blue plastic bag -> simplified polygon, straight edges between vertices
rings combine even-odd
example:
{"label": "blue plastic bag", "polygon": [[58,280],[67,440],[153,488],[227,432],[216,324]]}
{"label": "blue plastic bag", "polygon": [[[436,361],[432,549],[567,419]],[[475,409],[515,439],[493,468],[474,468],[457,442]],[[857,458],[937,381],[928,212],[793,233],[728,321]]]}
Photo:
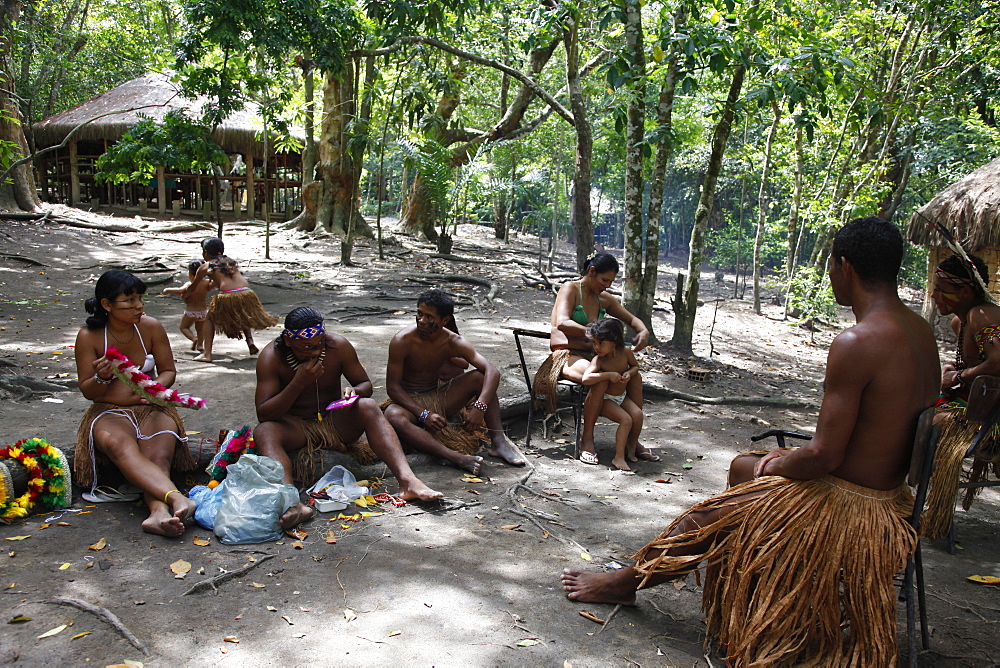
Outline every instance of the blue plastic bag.
{"label": "blue plastic bag", "polygon": [[221,484],[212,489],[202,485],[193,486],[189,491],[188,496],[197,502],[194,518],[197,524],[208,530],[213,530],[215,522],[215,517],[221,502],[221,495],[226,482],[224,480]]}
{"label": "blue plastic bag", "polygon": [[219,506],[214,518],[214,532],[223,544],[241,544],[266,542],[279,539],[284,533],[280,525],[280,516],[289,508],[299,502],[299,493],[296,487],[282,482],[284,472],[281,464],[267,457],[248,454],[243,454],[238,461],[229,466],[226,481],[216,489],[221,489]]}

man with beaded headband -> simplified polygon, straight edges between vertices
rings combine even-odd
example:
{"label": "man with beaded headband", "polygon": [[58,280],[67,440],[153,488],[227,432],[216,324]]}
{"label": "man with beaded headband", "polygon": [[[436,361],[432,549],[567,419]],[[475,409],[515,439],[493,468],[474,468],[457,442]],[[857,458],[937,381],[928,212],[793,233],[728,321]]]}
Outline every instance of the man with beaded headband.
{"label": "man with beaded headband", "polygon": [[[294,479],[309,485],[318,477],[315,462],[317,450],[326,449],[349,453],[361,463],[371,463],[380,458],[395,476],[400,486],[399,495],[406,500],[434,500],[443,495],[429,488],[414,475],[407,462],[396,434],[372,398],[373,386],[351,343],[341,335],[325,331],[323,315],[311,307],[299,307],[287,314],[283,333],[262,350],[256,365],[257,381],[255,401],[259,424],[253,431],[258,452],[279,462],[284,466],[284,482],[292,484]],[[311,517],[314,511],[300,502],[281,517],[281,527],[290,528]],[[325,408],[334,400],[360,397],[348,406],[329,411]],[[364,433],[369,443],[357,441]],[[297,453],[293,467],[290,453]],[[341,388],[342,376],[349,385]]]}
{"label": "man with beaded headband", "polygon": [[[488,452],[515,466],[525,466],[525,458],[503,432],[498,401],[496,395],[500,377],[496,367],[477,352],[469,341],[451,329],[454,301],[441,290],[431,289],[418,296],[416,322],[397,333],[390,342],[385,386],[390,400],[384,404],[386,416],[405,445],[447,461],[474,474],[480,473],[483,458],[477,455],[481,438],[486,437],[490,444]],[[474,368],[454,376],[463,360]],[[448,417],[457,416],[463,421],[460,427],[450,426]],[[454,370],[443,374],[444,369]]]}
{"label": "man with beaded headband", "polygon": [[[954,254],[936,267],[932,296],[941,316],[951,315],[951,326],[957,337],[957,345],[954,360],[943,365],[941,380],[941,396],[935,421],[942,427],[928,501],[928,507],[921,524],[924,535],[934,540],[947,534],[951,525],[964,455],[979,426],[964,420],[969,390],[975,377],[982,375],[1000,375],[1000,308],[988,290],[989,274],[985,261],[974,255],[968,254],[964,257]],[[984,480],[991,467],[1000,475],[1000,449],[996,439],[988,439],[980,449],[973,464],[970,479],[974,481]],[[969,488],[963,500],[963,508],[969,509],[977,490]]]}

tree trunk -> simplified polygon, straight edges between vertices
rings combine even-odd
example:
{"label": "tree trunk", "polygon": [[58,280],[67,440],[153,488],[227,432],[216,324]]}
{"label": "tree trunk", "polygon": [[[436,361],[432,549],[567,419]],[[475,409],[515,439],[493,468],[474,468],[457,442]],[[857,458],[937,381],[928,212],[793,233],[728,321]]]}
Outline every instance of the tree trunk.
{"label": "tree trunk", "polygon": [[[645,114],[646,80],[643,35],[639,4],[624,2],[626,47],[631,66],[628,80],[629,96],[627,109],[625,166],[624,223],[625,274],[624,278],[623,305],[629,311],[646,322],[647,328],[651,329],[648,319],[651,313],[642,313],[643,253],[643,196],[644,192],[642,147],[645,137]],[[656,222],[650,220],[649,225],[656,226]]]}
{"label": "tree trunk", "polygon": [[[359,209],[359,188],[364,159],[364,147],[368,142],[357,141],[354,148],[347,147],[351,154],[351,180],[352,186],[350,202],[350,210],[346,223],[346,233],[342,241],[341,264],[348,267],[352,264],[351,257],[356,236],[364,222]],[[367,56],[365,60],[365,73],[360,113],[355,121],[352,134],[359,139],[370,135],[370,119],[375,90],[376,69],[374,56]],[[354,89],[357,93],[357,77],[355,77]]]}
{"label": "tree trunk", "polygon": [[[594,239],[590,199],[591,189],[591,171],[593,140],[580,79],[579,65],[580,57],[579,32],[579,15],[571,12],[566,21],[564,33],[564,41],[567,55],[567,85],[576,135],[576,149],[571,216],[576,238],[576,256],[578,269],[582,271],[586,259],[594,248]],[[581,6],[576,12],[583,11]]]}
{"label": "tree trunk", "polygon": [[[28,148],[21,125],[21,114],[15,92],[15,71],[12,56],[15,29],[21,10],[21,0],[0,0],[0,113],[0,140],[8,143],[11,147],[11,162],[28,155]],[[0,184],[0,209],[7,210],[36,211],[39,205],[34,179],[30,164],[25,163],[15,168],[10,176],[11,182]]]}
{"label": "tree trunk", "polygon": [[315,102],[315,86],[314,65],[311,59],[311,51],[307,49],[301,61],[304,84],[303,88],[305,112],[303,126],[305,138],[305,144],[302,157],[303,161],[302,180],[303,188],[315,180],[317,149],[315,138],[314,118]]}
{"label": "tree trunk", "polygon": [[758,221],[754,244],[753,261],[754,269],[753,278],[754,310],[757,315],[762,314],[760,295],[761,261],[761,253],[767,216],[767,189],[771,163],[772,148],[781,118],[781,108],[777,101],[772,100],[773,119],[765,145],[765,154],[758,197]]}
{"label": "tree trunk", "polygon": [[786,273],[786,279],[790,280],[793,275],[797,257],[796,251],[798,247],[799,221],[804,168],[803,147],[803,132],[801,127],[797,127],[795,134],[795,143],[794,147],[796,164],[793,193],[789,213],[787,232],[787,245],[785,269]]}
{"label": "tree trunk", "polygon": [[735,110],[745,77],[746,71],[744,64],[737,64],[734,71],[723,113],[713,133],[712,147],[691,233],[689,256],[688,277],[683,296],[678,294],[674,332],[671,343],[682,353],[691,354],[694,324],[697,310],[701,267],[704,257],[705,238],[708,221],[712,213],[718,178],[721,171],[726,144],[731,131]]}
{"label": "tree trunk", "polygon": [[[496,239],[507,241],[508,218],[506,214],[507,206],[505,189],[501,187],[494,187],[492,200],[494,216],[493,221],[494,235]],[[507,101],[510,83],[510,76],[505,72],[501,80],[500,103],[500,112],[501,118],[505,117],[508,109]],[[494,185],[500,184],[503,177],[497,180],[494,175]]]}

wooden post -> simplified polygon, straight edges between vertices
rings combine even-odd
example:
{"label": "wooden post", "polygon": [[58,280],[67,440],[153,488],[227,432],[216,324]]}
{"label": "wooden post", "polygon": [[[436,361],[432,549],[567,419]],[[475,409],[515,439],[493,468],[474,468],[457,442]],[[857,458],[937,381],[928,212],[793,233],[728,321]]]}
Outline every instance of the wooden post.
{"label": "wooden post", "polygon": [[70,152],[70,205],[78,203],[80,199],[80,181],[78,168],[77,141],[72,141],[69,146]]}
{"label": "wooden post", "polygon": [[253,152],[249,149],[245,156],[246,165],[247,187],[247,212],[248,218],[253,218],[256,209],[255,204],[255,187],[253,167],[254,159]]}
{"label": "wooden post", "polygon": [[174,200],[172,203],[172,214],[174,219],[180,218],[181,206],[181,200]]}
{"label": "wooden post", "polygon": [[156,173],[158,200],[158,213],[162,215],[166,213],[166,194],[165,171],[165,167],[159,166]]}

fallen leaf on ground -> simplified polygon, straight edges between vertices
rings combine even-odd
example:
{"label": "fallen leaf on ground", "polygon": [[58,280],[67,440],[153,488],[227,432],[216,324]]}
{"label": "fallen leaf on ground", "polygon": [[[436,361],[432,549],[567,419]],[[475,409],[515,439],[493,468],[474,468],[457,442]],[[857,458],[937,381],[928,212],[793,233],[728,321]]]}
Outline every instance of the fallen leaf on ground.
{"label": "fallen leaf on ground", "polygon": [[255,558],[251,555],[252,556],[248,556],[247,558],[249,562],[256,562],[256,558]]}
{"label": "fallen leaf on ground", "polygon": [[307,635],[304,633],[300,633],[298,634],[293,634],[292,638],[299,639],[303,638]]}
{"label": "fallen leaf on ground", "polygon": [[192,566],[190,563],[182,559],[174,562],[169,567],[172,572],[176,575],[183,575],[187,573],[191,570]]}
{"label": "fallen leaf on ground", "polygon": [[30,535],[19,535],[21,536],[16,536],[6,537],[6,540],[11,541],[19,541],[24,540],[31,537]]}
{"label": "fallen leaf on ground", "polygon": [[325,538],[325,542],[329,544],[334,544],[338,541],[335,532],[332,530],[328,530]]}
{"label": "fallen leaf on ground", "polygon": [[99,551],[105,548],[107,544],[106,538],[102,538],[94,544],[88,546],[88,549],[96,551]]}
{"label": "fallen leaf on ground", "polygon": [[474,494],[474,495],[478,495],[481,494],[477,491],[472,489],[469,489],[468,492]]}
{"label": "fallen leaf on ground", "polygon": [[304,549],[305,545],[300,541],[294,541],[296,542],[292,543],[292,547],[295,549]]}
{"label": "fallen leaf on ground", "polygon": [[355,498],[354,503],[358,506],[367,508],[369,504],[367,500],[363,497],[360,497],[356,499]]}
{"label": "fallen leaf on ground", "polygon": [[66,629],[68,625],[63,624],[48,631],[36,637],[39,639],[50,637],[56,635]]}
{"label": "fallen leaf on ground", "polygon": [[70,523],[61,521],[56,523],[57,526],[72,526]]}
{"label": "fallen leaf on ground", "polygon": [[505,525],[501,527],[502,529],[507,530],[515,530],[517,529],[522,525],[518,524],[514,524],[512,525]]}
{"label": "fallen leaf on ground", "polygon": [[397,636],[401,634],[402,633],[400,630],[396,630],[389,633],[389,637]]}
{"label": "fallen leaf on ground", "polygon": [[256,583],[258,582],[252,582],[251,585],[254,588],[260,589],[261,588],[265,588],[267,584]]}
{"label": "fallen leaf on ground", "polygon": [[287,622],[290,625],[294,625],[294,623],[292,622],[288,616],[283,615],[279,617]]}
{"label": "fallen leaf on ground", "polygon": [[541,536],[543,539],[547,539],[548,538],[550,534],[548,531],[544,530],[543,529]]}
{"label": "fallen leaf on ground", "polygon": [[967,576],[967,580],[978,583],[983,584],[1000,584],[1000,577],[992,576],[973,575],[968,577]]}
{"label": "fallen leaf on ground", "polygon": [[587,561],[591,561],[592,559],[591,555],[583,551],[580,555],[582,559],[583,559]]}
{"label": "fallen leaf on ground", "polygon": [[199,546],[207,546],[211,544],[210,540],[197,536],[192,539],[192,544]]}
{"label": "fallen leaf on ground", "polygon": [[268,611],[273,612],[277,611],[277,608],[274,607],[270,605],[267,605],[266,608]]}
{"label": "fallen leaf on ground", "polygon": [[605,620],[601,619],[592,613],[586,610],[579,611],[579,615],[587,619],[597,623],[603,624]]}
{"label": "fallen leaf on ground", "polygon": [[4,589],[11,589],[15,587],[16,585],[16,581],[15,583],[11,583],[11,584],[4,587]]}
{"label": "fallen leaf on ground", "polygon": [[239,643],[239,640],[237,636],[226,636],[223,638],[224,642],[237,643]]}
{"label": "fallen leaf on ground", "polygon": [[670,479],[658,479],[654,481],[657,483],[672,483],[672,480]]}
{"label": "fallen leaf on ground", "polygon": [[46,529],[50,527],[51,525],[51,523],[44,523],[39,525],[39,529]]}
{"label": "fallen leaf on ground", "polygon": [[471,483],[482,483],[485,482],[481,479],[477,477],[464,477],[460,479],[464,482]]}
{"label": "fallen leaf on ground", "polygon": [[285,530],[285,534],[289,536],[298,540],[302,540],[306,539],[309,535],[309,533],[299,528],[294,528],[296,529]]}
{"label": "fallen leaf on ground", "polygon": [[539,644],[540,641],[533,639],[524,639],[515,644],[519,647],[528,647]]}
{"label": "fallen leaf on ground", "polygon": [[17,616],[9,620],[8,619],[8,624],[14,624],[32,621],[33,618],[26,616]]}
{"label": "fallen leaf on ground", "polygon": [[684,589],[686,586],[686,582],[682,580],[678,580],[673,582],[673,585],[675,589],[679,591],[680,590]]}
{"label": "fallen leaf on ground", "polygon": [[564,444],[568,443],[567,439],[556,439],[554,442],[558,444]]}
{"label": "fallen leaf on ground", "polygon": [[72,637],[71,640],[74,640],[91,634],[93,632],[83,632],[78,634],[77,634]]}
{"label": "fallen leaf on ground", "polygon": [[65,570],[69,569],[72,565],[71,563],[67,562],[62,564],[59,568],[59,570]]}
{"label": "fallen leaf on ground", "polygon": [[138,606],[143,605],[145,605],[146,601],[144,600],[134,600],[133,603]]}
{"label": "fallen leaf on ground", "polygon": [[356,619],[357,617],[356,613],[350,609],[344,609],[344,615],[345,619],[348,623]]}

